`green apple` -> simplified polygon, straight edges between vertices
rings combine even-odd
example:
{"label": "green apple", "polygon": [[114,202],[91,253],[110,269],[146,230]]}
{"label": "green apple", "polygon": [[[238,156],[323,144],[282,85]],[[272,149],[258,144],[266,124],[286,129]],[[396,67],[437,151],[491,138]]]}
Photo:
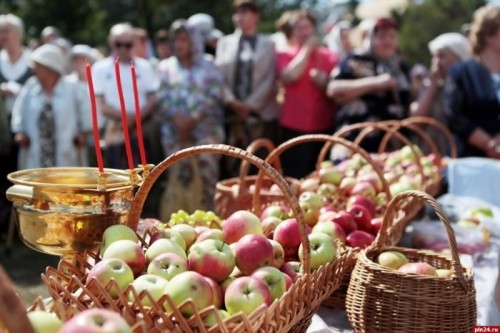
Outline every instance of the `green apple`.
{"label": "green apple", "polygon": [[105,333],[133,333],[132,329],[125,319],[118,313],[107,309],[101,309],[95,308],[93,309],[89,309],[78,313],[68,321],[66,322],[58,333]]}
{"label": "green apple", "polygon": [[113,225],[109,227],[104,231],[101,245],[100,250],[101,257],[109,245],[118,240],[130,240],[138,244],[139,240],[134,230],[127,226],[118,224],[119,225]]}
{"label": "green apple", "polygon": [[405,191],[412,190],[414,189],[412,185],[409,183],[408,183],[397,182],[390,185],[390,192],[392,197],[396,196],[396,195],[401,193]]}
{"label": "green apple", "polygon": [[53,313],[46,312],[46,311],[37,310],[26,313],[30,322],[34,329],[35,333],[58,333],[60,329],[63,325],[63,322]]}
{"label": "green apple", "polygon": [[183,237],[185,241],[186,247],[188,250],[192,244],[196,241],[197,235],[197,234],[193,227],[189,225],[185,224],[176,224],[178,225],[174,225],[171,229],[176,231],[180,233]]}
{"label": "green apple", "polygon": [[149,263],[156,257],[161,254],[166,253],[174,253],[178,255],[183,259],[188,260],[185,252],[177,243],[170,239],[158,239],[147,249],[145,254],[147,262]]}
{"label": "green apple", "polygon": [[224,240],[222,230],[216,229],[210,229],[201,233],[198,237],[195,243],[199,243],[205,240],[209,239],[221,241],[223,242]]}
{"label": "green apple", "polygon": [[340,185],[341,179],[341,174],[335,167],[332,167],[328,168],[321,168],[318,172],[318,174],[320,178],[320,183],[323,184],[325,183],[332,184],[336,186]]}
{"label": "green apple", "polygon": [[299,203],[307,203],[313,208],[319,211],[324,204],[322,196],[317,194],[313,192],[305,192],[301,193],[298,199],[299,199]]}
{"label": "green apple", "polygon": [[89,272],[87,276],[86,282],[87,286],[93,279],[95,279],[100,282],[103,286],[107,286],[111,280],[114,280],[118,286],[119,290],[114,289],[116,288],[112,288],[108,291],[112,297],[116,298],[121,290],[123,290],[130,284],[134,281],[134,274],[131,268],[122,260],[113,258],[108,259],[104,259],[96,264]]}
{"label": "green apple", "polygon": [[333,241],[337,240],[341,241],[344,245],[346,242],[346,235],[344,231],[340,225],[330,220],[330,221],[326,220],[328,221],[321,221],[314,226],[312,230],[312,233],[323,233],[329,236]]}
{"label": "green apple", "polygon": [[243,312],[244,314],[249,315],[255,310],[263,304],[270,305],[272,301],[271,294],[266,284],[259,279],[251,276],[246,276],[235,279],[227,288],[225,295],[225,303],[226,309],[231,316],[239,312]]}
{"label": "green apple", "polygon": [[231,273],[235,267],[235,257],[227,244],[219,240],[207,239],[198,243],[196,243],[190,248],[188,258],[188,266],[190,270],[197,272],[206,277],[211,278],[218,282],[225,280]]}
{"label": "green apple", "polygon": [[[147,291],[155,302],[163,296],[166,286],[168,282],[163,278],[159,276],[150,274],[146,274],[140,276],[131,283],[138,295],[143,291]],[[141,300],[141,304],[145,306],[151,306],[153,305],[149,297],[143,297]],[[130,293],[128,298],[132,303],[134,300],[134,295]]]}
{"label": "green apple", "polygon": [[405,255],[399,252],[395,251],[386,251],[379,254],[376,260],[377,263],[383,266],[397,270],[398,269],[405,264],[409,262],[409,261]]}
{"label": "green apple", "polygon": [[302,181],[300,187],[300,192],[307,192],[305,191],[313,192],[317,190],[319,186],[319,179],[315,177],[313,178],[309,178]]}
{"label": "green apple", "polygon": [[436,269],[436,273],[438,277],[448,278],[453,276],[453,272],[449,269]]}
{"label": "green apple", "polygon": [[146,266],[146,258],[143,251],[142,247],[137,243],[130,240],[117,240],[108,246],[103,255],[103,259],[114,258],[123,260],[132,270],[135,276],[140,275]]}
{"label": "green apple", "polygon": [[[175,306],[178,307],[184,302],[190,298],[196,307],[200,310],[214,304],[214,296],[213,291],[208,281],[200,274],[196,272],[189,271],[178,274],[170,280],[165,289],[165,293],[169,295]],[[190,306],[183,306],[180,310],[182,314],[188,318],[194,314],[194,309]],[[172,310],[169,303],[165,301],[164,307],[167,312],[171,312]]]}
{"label": "green apple", "polygon": [[[218,322],[214,313],[210,313],[209,315],[204,318],[203,317],[203,322],[206,326],[211,327],[214,325],[218,324]],[[223,321],[229,318],[231,316],[230,315],[227,311],[219,309],[218,308],[217,312],[221,320]]]}
{"label": "green apple", "polygon": [[233,276],[229,276],[228,278],[223,281],[219,284],[221,288],[223,295],[225,294],[227,287],[238,277]]}
{"label": "green apple", "polygon": [[147,273],[159,276],[167,280],[171,280],[175,276],[183,272],[188,271],[188,267],[187,260],[183,259],[182,257],[175,253],[164,253],[155,257],[149,264],[147,269]]}
{"label": "green apple", "polygon": [[151,238],[150,245],[152,244],[159,239],[170,239],[177,243],[183,250],[184,251],[186,251],[187,247],[185,240],[181,233],[175,230],[171,229],[162,229],[152,234]]}
{"label": "green apple", "polygon": [[317,190],[316,193],[324,197],[331,197],[337,194],[338,192],[338,190],[336,186],[330,183],[324,183],[320,185]]}
{"label": "green apple", "polygon": [[334,166],[333,162],[330,160],[325,160],[320,163],[320,167],[321,169],[325,168],[329,168]]}
{"label": "green apple", "polygon": [[286,283],[284,273],[274,267],[266,266],[268,267],[263,267],[258,269],[252,273],[252,277],[259,279],[266,284],[271,294],[272,300],[278,299],[285,293],[286,289]]}
{"label": "green apple", "polygon": [[308,202],[300,202],[299,204],[304,216],[305,221],[308,225],[312,227],[313,226],[318,222],[319,218],[319,209]]}
{"label": "green apple", "polygon": [[[328,235],[321,233],[312,233],[307,237],[309,238],[311,255],[310,259],[310,263],[311,269],[316,269],[323,265],[327,264],[331,262],[335,259],[336,255],[336,247],[335,247],[332,239]],[[299,258],[303,261],[303,246],[302,243],[299,247]]]}

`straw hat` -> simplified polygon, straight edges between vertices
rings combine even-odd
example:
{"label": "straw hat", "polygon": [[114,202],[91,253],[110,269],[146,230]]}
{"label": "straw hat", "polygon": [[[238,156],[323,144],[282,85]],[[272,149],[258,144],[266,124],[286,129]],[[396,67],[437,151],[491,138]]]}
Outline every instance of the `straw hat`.
{"label": "straw hat", "polygon": [[65,69],[66,60],[59,47],[49,44],[45,44],[35,50],[30,54],[29,59],[30,66],[34,67],[35,62],[46,67],[61,75],[64,75],[66,68]]}

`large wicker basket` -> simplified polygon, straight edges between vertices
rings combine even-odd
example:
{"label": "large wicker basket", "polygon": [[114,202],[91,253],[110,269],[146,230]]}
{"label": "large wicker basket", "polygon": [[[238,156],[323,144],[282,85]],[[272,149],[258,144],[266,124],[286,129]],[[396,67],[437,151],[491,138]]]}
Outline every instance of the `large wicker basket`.
{"label": "large wicker basket", "polygon": [[[241,163],[239,177],[231,178],[219,181],[216,185],[216,193],[214,199],[216,213],[222,218],[226,218],[238,210],[248,210],[252,209],[252,194],[251,187],[255,185],[256,175],[248,175],[250,168],[250,163],[245,160]],[[264,185],[260,195],[261,200],[263,204],[285,200],[285,194],[268,191],[273,183],[273,179],[265,178]],[[268,139],[257,139],[248,146],[246,150],[254,155],[259,149],[266,149],[269,153],[275,148],[274,144]],[[298,189],[300,184],[296,179],[288,177],[286,179],[294,189]],[[273,166],[280,174],[282,170],[280,162],[276,161]]]}
{"label": "large wicker basket", "polygon": [[[425,192],[408,191],[395,196],[389,205],[383,222],[381,231],[373,244],[359,253],[357,262],[351,277],[346,302],[346,307],[349,320],[357,332],[413,332],[417,333],[440,332],[472,332],[477,314],[473,276],[472,270],[461,266],[454,232],[445,215],[435,200]],[[424,251],[390,246],[388,228],[398,205],[404,201],[415,199],[424,200],[435,209],[446,229],[451,250],[451,259]],[[451,269],[454,275],[449,278],[402,273],[375,263],[376,257],[382,252],[389,250],[397,251],[406,255],[410,262],[425,262],[438,268]]]}
{"label": "large wicker basket", "polygon": [[[204,309],[197,309],[192,301],[188,300],[178,307],[173,306],[173,313],[165,313],[161,304],[169,302],[173,305],[168,295],[164,295],[152,308],[142,306],[139,302],[134,304],[128,303],[127,296],[135,292],[132,287],[127,288],[116,300],[110,297],[108,290],[113,287],[113,281],[106,287],[94,280],[88,285],[84,285],[87,271],[99,260],[98,255],[91,252],[76,256],[73,263],[62,261],[57,270],[49,267],[42,277],[53,298],[60,300],[65,304],[82,309],[93,307],[105,307],[121,313],[131,323],[143,319],[148,330],[152,332],[282,332],[302,332],[307,328],[313,315],[325,298],[335,290],[339,285],[351,255],[349,251],[341,252],[335,261],[310,272],[310,253],[304,218],[293,192],[279,173],[268,164],[249,153],[240,149],[223,145],[205,145],[182,150],[170,156],[152,170],[139,189],[129,216],[129,225],[136,229],[146,197],[154,183],[164,170],[179,160],[204,153],[216,153],[247,160],[276,182],[285,195],[292,210],[299,223],[301,241],[305,249],[302,264],[304,273],[280,299],[275,301],[269,308],[263,305],[248,316],[241,313],[222,321],[214,306]],[[211,327],[206,327],[202,320],[212,314],[216,316],[218,323]],[[179,310],[184,307],[191,307],[195,314],[189,319],[183,317]],[[150,297],[146,291],[137,296],[138,298]],[[147,246],[146,241],[142,238],[143,245]]]}

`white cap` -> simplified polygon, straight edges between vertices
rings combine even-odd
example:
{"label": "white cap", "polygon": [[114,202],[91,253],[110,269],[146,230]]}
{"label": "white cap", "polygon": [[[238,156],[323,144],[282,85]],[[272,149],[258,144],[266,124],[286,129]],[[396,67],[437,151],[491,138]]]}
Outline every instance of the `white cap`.
{"label": "white cap", "polygon": [[46,67],[47,67],[61,75],[65,74],[66,67],[65,66],[66,62],[63,54],[59,47],[49,44],[45,44],[38,48],[33,51],[29,56],[29,60],[30,66],[34,67],[34,63],[37,63]]}
{"label": "white cap", "polygon": [[91,47],[89,45],[81,44],[77,44],[72,47],[71,52],[71,56],[82,56],[86,58],[91,62],[95,62],[95,59],[93,55],[93,51]]}
{"label": "white cap", "polygon": [[446,49],[453,53],[457,57],[462,61],[468,60],[472,55],[469,42],[466,37],[459,33],[446,33],[440,35],[427,44],[432,54],[440,50]]}

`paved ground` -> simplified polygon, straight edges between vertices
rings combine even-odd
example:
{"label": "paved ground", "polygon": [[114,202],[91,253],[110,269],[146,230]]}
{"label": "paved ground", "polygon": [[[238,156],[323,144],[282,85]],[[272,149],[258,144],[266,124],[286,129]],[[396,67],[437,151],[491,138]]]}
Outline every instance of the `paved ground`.
{"label": "paved ground", "polygon": [[44,272],[46,267],[50,265],[55,267],[59,261],[59,257],[44,254],[33,250],[26,246],[16,235],[16,240],[10,255],[7,255],[5,249],[5,241],[2,237],[0,241],[0,263],[5,269],[15,283],[18,292],[27,305],[31,304],[39,294],[43,297],[47,297],[48,293],[40,277],[41,273]]}

